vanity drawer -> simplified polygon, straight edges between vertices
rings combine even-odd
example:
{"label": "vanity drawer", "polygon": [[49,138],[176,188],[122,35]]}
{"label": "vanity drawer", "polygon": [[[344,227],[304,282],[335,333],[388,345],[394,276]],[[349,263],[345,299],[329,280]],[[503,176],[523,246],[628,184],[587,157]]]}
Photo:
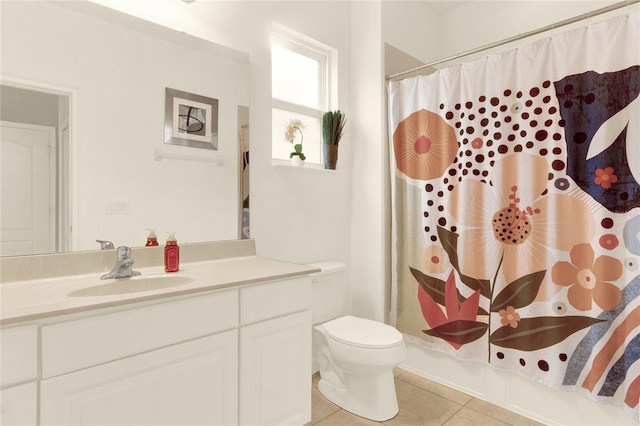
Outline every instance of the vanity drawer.
{"label": "vanity drawer", "polygon": [[30,380],[37,378],[37,359],[38,351],[37,344],[38,334],[37,325],[30,325],[20,327],[4,328],[0,331],[1,349],[0,357],[1,361],[0,368],[0,386],[5,386]]}
{"label": "vanity drawer", "polygon": [[308,276],[243,288],[240,290],[241,306],[241,324],[248,324],[312,308],[311,307],[311,281]]}
{"label": "vanity drawer", "polygon": [[42,377],[46,378],[107,362],[198,337],[238,327],[238,291],[235,289],[222,292],[108,314],[100,315],[42,327]]}

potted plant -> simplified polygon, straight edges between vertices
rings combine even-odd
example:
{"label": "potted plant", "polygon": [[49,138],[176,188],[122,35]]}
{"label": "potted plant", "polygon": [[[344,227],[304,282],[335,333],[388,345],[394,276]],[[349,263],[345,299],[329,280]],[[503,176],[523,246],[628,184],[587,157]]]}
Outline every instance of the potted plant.
{"label": "potted plant", "polygon": [[335,111],[329,111],[324,114],[322,127],[323,133],[323,139],[324,159],[325,169],[335,169],[338,156],[338,145],[342,137],[346,119],[346,116],[339,110]]}
{"label": "potted plant", "polygon": [[[305,127],[299,119],[291,119],[285,128],[285,138],[289,143],[293,144],[294,151],[290,153],[290,159],[292,160],[292,164],[299,166],[304,166],[304,161],[306,157],[302,151],[303,145],[303,134],[302,130]],[[296,131],[301,135],[300,143],[295,143]]]}

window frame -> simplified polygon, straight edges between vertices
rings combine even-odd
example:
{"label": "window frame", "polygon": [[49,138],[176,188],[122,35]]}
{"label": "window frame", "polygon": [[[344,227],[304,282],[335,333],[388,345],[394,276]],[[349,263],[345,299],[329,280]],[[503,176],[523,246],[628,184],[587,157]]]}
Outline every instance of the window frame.
{"label": "window frame", "polygon": [[[322,122],[322,118],[325,112],[329,110],[332,103],[331,95],[332,93],[332,72],[335,60],[335,50],[317,41],[281,26],[274,23],[274,27],[270,44],[271,50],[276,45],[280,47],[309,58],[318,62],[318,101],[317,108],[314,108],[277,98],[272,95],[272,110],[278,109],[306,115],[317,118],[320,122],[320,129]],[[281,161],[284,159],[272,156],[272,160]],[[319,152],[320,161],[322,163],[322,152]],[[271,144],[280,143],[282,142],[273,140]],[[322,135],[319,133],[318,137],[321,143]],[[322,164],[313,162],[311,164]],[[276,124],[272,120],[272,125]],[[271,70],[273,74],[273,66]]]}

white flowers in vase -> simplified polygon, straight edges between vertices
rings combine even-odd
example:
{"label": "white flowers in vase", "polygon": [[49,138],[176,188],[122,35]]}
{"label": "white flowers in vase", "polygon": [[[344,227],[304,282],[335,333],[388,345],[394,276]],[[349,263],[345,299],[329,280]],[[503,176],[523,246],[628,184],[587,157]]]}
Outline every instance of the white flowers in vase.
{"label": "white flowers in vase", "polygon": [[[290,143],[294,145],[294,151],[290,153],[291,160],[295,156],[304,161],[306,157],[302,151],[303,145],[303,133],[302,131],[305,127],[299,119],[291,119],[285,128],[285,139]],[[300,134],[300,143],[295,143],[296,131]]]}

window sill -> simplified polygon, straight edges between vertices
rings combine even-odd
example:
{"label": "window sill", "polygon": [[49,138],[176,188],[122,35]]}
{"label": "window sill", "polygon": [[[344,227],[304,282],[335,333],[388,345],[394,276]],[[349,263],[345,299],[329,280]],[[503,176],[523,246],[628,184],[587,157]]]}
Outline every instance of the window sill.
{"label": "window sill", "polygon": [[305,162],[305,166],[295,166],[288,160],[272,159],[272,166],[278,168],[285,168],[305,170],[310,170],[318,172],[340,172],[337,170],[325,169],[323,164]]}

